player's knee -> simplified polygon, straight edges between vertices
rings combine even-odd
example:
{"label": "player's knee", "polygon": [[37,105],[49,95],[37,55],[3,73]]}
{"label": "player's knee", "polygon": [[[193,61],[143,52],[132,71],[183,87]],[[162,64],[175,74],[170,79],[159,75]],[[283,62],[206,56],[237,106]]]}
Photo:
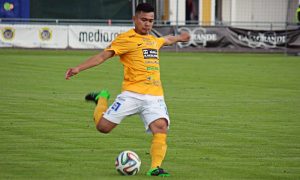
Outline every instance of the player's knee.
{"label": "player's knee", "polygon": [[109,133],[109,132],[112,130],[106,127],[103,127],[98,125],[97,128],[98,131],[105,134]]}
{"label": "player's knee", "polygon": [[166,119],[159,119],[150,124],[150,128],[153,133],[167,133],[168,125],[168,123]]}
{"label": "player's knee", "polygon": [[105,126],[100,123],[98,123],[96,127],[99,132],[102,133],[106,134],[110,132],[111,130],[111,129]]}
{"label": "player's knee", "polygon": [[106,134],[112,131],[112,129],[113,129],[118,125],[116,124],[111,122],[104,118],[100,118],[102,119],[100,120],[96,127],[99,132]]}

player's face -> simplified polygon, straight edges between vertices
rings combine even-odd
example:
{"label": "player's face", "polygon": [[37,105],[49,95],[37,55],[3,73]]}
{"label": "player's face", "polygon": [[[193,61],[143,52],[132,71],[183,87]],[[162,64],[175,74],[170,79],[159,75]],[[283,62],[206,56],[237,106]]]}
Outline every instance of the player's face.
{"label": "player's face", "polygon": [[154,21],[154,12],[138,12],[133,18],[135,25],[135,29],[136,33],[143,35],[145,35],[149,34],[152,28]]}

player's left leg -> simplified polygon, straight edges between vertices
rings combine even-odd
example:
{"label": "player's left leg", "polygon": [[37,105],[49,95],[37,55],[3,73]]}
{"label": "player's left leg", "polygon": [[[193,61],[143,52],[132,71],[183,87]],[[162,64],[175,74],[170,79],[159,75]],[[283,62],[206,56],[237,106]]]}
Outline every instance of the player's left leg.
{"label": "player's left leg", "polygon": [[150,95],[145,98],[143,107],[140,115],[144,122],[146,130],[153,134],[150,151],[151,155],[151,167],[147,174],[147,175],[152,176],[169,176],[171,175],[161,168],[162,163],[165,157],[167,149],[167,133],[170,123],[167,107],[162,96],[152,96]]}
{"label": "player's left leg", "polygon": [[167,145],[166,141],[167,137],[167,129],[168,125],[167,124],[167,120],[166,120],[162,118],[156,120],[149,125],[149,127],[152,132],[153,136],[151,144],[151,148],[150,151],[152,160],[151,164],[151,168],[161,167],[162,162],[164,160],[167,149]]}
{"label": "player's left leg", "polygon": [[150,129],[153,134],[153,138],[152,140],[150,152],[151,152],[151,168],[147,173],[147,175],[152,176],[169,176],[171,175],[161,168],[161,165],[165,157],[167,149],[167,142],[166,144],[168,126],[168,122],[167,120],[163,118],[159,118],[151,123],[149,126]]}
{"label": "player's left leg", "polygon": [[144,101],[140,116],[143,119],[145,127],[148,132],[152,132],[153,136],[152,139],[150,151],[151,155],[151,167],[147,174],[149,176],[170,176],[170,174],[160,167],[165,157],[167,150],[167,134],[170,123],[170,120],[167,107],[163,97],[161,96],[154,96],[148,95],[144,97]]}

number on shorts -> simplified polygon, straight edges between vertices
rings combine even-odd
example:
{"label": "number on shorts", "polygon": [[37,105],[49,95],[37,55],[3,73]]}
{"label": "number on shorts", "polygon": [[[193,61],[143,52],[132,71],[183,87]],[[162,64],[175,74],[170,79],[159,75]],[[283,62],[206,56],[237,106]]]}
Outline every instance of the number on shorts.
{"label": "number on shorts", "polygon": [[114,109],[112,110],[117,111],[121,105],[119,102],[115,102],[112,106],[111,109]]}

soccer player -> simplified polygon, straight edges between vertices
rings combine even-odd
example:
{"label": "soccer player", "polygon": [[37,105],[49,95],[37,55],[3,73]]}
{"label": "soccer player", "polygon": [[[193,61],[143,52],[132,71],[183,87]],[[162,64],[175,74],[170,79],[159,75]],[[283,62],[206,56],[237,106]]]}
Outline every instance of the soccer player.
{"label": "soccer player", "polygon": [[136,13],[133,19],[135,28],[119,35],[105,50],[98,54],[93,56],[77,66],[67,70],[65,78],[69,80],[71,76],[75,75],[84,70],[101,64],[108,59],[116,55],[120,56],[120,60],[124,67],[124,77],[122,89],[122,93],[117,97],[112,105],[108,108],[108,100],[110,95],[107,90],[86,94],[85,100],[96,102],[96,107],[94,113],[94,120],[97,130],[103,133],[108,133],[118,125],[126,117],[133,114],[139,114],[144,123],[146,130],[153,134],[152,142],[150,151],[151,157],[151,167],[147,174],[149,176],[170,176],[170,174],[160,167],[166,154],[167,146],[166,141],[167,137],[167,133],[170,123],[170,121],[163,95],[163,90],[160,78],[159,55],[159,49],[165,45],[170,45],[179,42],[184,42],[189,41],[190,35],[184,32],[176,36],[171,35],[159,38],[149,35],[154,22],[154,9],[149,3],[141,3],[136,8]]}

